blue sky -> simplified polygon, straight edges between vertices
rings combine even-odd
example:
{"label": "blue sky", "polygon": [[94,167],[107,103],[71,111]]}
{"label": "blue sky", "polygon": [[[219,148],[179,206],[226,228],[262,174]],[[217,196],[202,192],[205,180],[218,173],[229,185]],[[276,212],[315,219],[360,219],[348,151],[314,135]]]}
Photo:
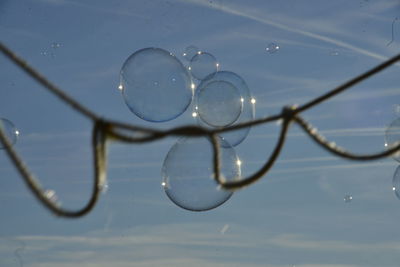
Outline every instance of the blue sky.
{"label": "blue sky", "polygon": [[[274,168],[259,182],[234,194],[226,204],[212,211],[197,213],[182,210],[169,201],[161,186],[161,167],[165,156],[177,139],[171,138],[149,144],[138,145],[110,144],[108,177],[109,187],[92,213],[80,219],[72,220],[54,217],[37,202],[27,189],[4,153],[0,150],[0,210],[2,214],[0,225],[0,266],[107,266],[229,266],[310,267],[398,266],[400,243],[397,231],[400,218],[400,201],[393,195],[391,181],[398,164],[391,158],[367,163],[354,162],[336,158],[317,147],[294,125],[290,130],[286,146]],[[177,119],[166,123],[150,123],[142,121],[128,110],[118,89],[120,68],[127,57],[137,50],[147,47],[159,47],[174,53],[187,65],[181,54],[187,46],[194,45],[216,56],[222,69],[235,72],[244,78],[256,100],[256,118],[279,112],[283,105],[306,102],[399,52],[399,20],[393,24],[394,41],[388,45],[392,38],[392,23],[400,14],[400,1],[260,1],[194,0],[146,1],[8,0],[0,2],[0,26],[1,40],[73,97],[102,116],[144,126],[166,128],[195,122],[190,109]],[[69,207],[79,207],[87,200],[92,176],[90,138],[91,122],[71,110],[21,72],[4,57],[0,55],[0,116],[12,120],[21,132],[16,148],[45,187],[56,191],[61,202]],[[329,139],[355,152],[369,153],[383,150],[385,127],[396,118],[394,106],[399,104],[398,64],[347,92],[302,114]],[[268,156],[277,137],[279,125],[275,123],[253,128],[246,140],[235,149],[242,162],[242,174],[248,175],[259,168]],[[272,41],[280,46],[278,53],[268,54],[265,49]],[[347,204],[343,201],[344,195],[352,195],[353,201]],[[52,43],[58,43],[61,47],[53,48]]]}

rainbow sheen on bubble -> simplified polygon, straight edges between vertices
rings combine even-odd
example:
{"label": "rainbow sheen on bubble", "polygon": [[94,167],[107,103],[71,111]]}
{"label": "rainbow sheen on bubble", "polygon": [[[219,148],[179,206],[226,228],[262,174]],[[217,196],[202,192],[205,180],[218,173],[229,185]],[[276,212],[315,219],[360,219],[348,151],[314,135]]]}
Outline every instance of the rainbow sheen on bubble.
{"label": "rainbow sheen on bubble", "polygon": [[144,120],[154,122],[165,122],[176,118],[184,112],[191,103],[193,95],[193,85],[191,77],[184,65],[171,53],[165,50],[158,48],[144,48],[133,53],[124,63],[120,73],[120,83],[119,88],[128,107],[135,115]]}
{"label": "rainbow sheen on bubble", "polygon": [[[162,169],[162,185],[169,199],[178,206],[187,210],[194,211],[206,211],[220,206],[232,196],[232,192],[221,189],[214,179],[212,158],[213,158],[212,143],[206,137],[196,138],[187,138],[185,137],[178,140],[172,147],[165,158]],[[221,173],[227,181],[231,181],[240,179],[241,171],[240,167],[241,163],[234,149],[222,139],[219,141],[226,144],[221,148]]]}

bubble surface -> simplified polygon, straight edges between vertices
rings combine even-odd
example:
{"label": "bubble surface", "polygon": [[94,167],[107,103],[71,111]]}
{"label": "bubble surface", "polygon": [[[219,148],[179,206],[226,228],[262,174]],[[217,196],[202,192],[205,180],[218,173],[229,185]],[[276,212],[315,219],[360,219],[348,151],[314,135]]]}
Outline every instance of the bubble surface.
{"label": "bubble surface", "polygon": [[158,48],[144,48],[132,54],[124,63],[120,73],[120,84],[119,88],[122,92],[125,102],[131,111],[143,120],[154,122],[162,122],[171,120],[182,114],[190,104],[193,96],[193,84],[189,73],[180,61],[172,54],[165,50]]}
{"label": "bubble surface", "polygon": [[212,54],[205,52],[199,52],[191,59],[189,69],[193,77],[199,80],[203,80],[204,79],[211,74],[217,72],[219,68],[219,64],[216,59]]}
{"label": "bubble surface", "polygon": [[393,191],[398,199],[400,200],[400,166],[398,166],[395,171],[393,176],[392,183],[392,187]]}
{"label": "bubble surface", "polygon": [[396,116],[399,117],[400,117],[400,104],[395,104],[393,107],[393,111]]}
{"label": "bubble surface", "polygon": [[[13,123],[9,120],[4,118],[0,118],[0,127],[2,131],[3,131],[10,142],[13,146],[16,143],[19,135],[19,131],[18,131]],[[0,149],[4,149],[4,147],[2,143],[0,141]]]}
{"label": "bubble surface", "polygon": [[[239,95],[234,93],[230,94],[230,98],[236,103],[240,102],[241,107],[241,111],[238,117],[229,125],[233,125],[250,121],[254,119],[255,115],[255,110],[256,100],[252,97],[249,89],[245,81],[240,76],[233,72],[227,71],[220,71],[209,76],[201,82],[197,88],[194,98],[194,108],[193,113],[197,116],[193,116],[197,121],[198,124],[203,127],[216,128],[209,123],[206,123],[199,115],[201,109],[197,103],[199,102],[198,98],[202,88],[207,88],[209,84],[224,82],[230,84],[236,88]],[[236,146],[242,142],[245,139],[249,132],[251,127],[247,127],[238,130],[226,132],[220,135],[224,140],[232,146]],[[231,108],[237,112],[238,112],[238,107],[226,107],[221,113],[213,115],[215,116],[227,113]],[[234,115],[228,113],[224,119],[229,118],[233,120]]]}
{"label": "bubble surface", "polygon": [[52,48],[55,49],[62,47],[61,46],[61,44],[56,42],[53,42],[51,45]]}
{"label": "bubble surface", "polygon": [[242,112],[243,103],[239,90],[235,86],[228,82],[224,81],[211,81],[213,82],[202,84],[205,86],[198,87],[196,92],[197,96],[196,98],[195,109],[203,121],[213,127],[222,127],[227,126],[235,122]]}
{"label": "bubble surface", "polygon": [[[192,211],[206,211],[218,207],[229,199],[233,193],[232,192],[221,189],[214,179],[212,157],[213,154],[211,142],[206,138],[181,138],[174,144],[168,153],[164,161],[162,169],[162,176],[163,178],[162,185],[167,195],[171,201],[180,207]],[[225,144],[225,147],[221,147],[221,173],[226,180],[229,181],[240,179],[240,167],[239,160],[234,149]],[[225,142],[221,139],[220,142]]]}
{"label": "bubble surface", "polygon": [[280,46],[275,43],[270,43],[266,48],[266,50],[267,52],[273,54],[271,53],[275,53],[279,51],[280,47]]}
{"label": "bubble surface", "polygon": [[193,45],[189,45],[191,46],[186,47],[182,55],[186,60],[190,62],[193,57],[199,52],[200,52],[200,49],[197,47]]}
{"label": "bubble surface", "polygon": [[353,199],[354,198],[350,195],[345,195],[344,198],[344,202],[346,203],[350,203]]}
{"label": "bubble surface", "polygon": [[[400,118],[397,118],[389,125],[385,132],[385,147],[387,147],[393,145],[397,142],[400,142]],[[392,155],[392,156],[396,161],[400,162],[400,151]]]}

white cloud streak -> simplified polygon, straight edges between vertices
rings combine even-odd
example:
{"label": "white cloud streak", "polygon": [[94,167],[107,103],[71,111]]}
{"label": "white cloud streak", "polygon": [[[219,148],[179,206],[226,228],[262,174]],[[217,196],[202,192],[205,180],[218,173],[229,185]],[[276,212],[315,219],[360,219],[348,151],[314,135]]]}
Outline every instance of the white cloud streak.
{"label": "white cloud streak", "polygon": [[[237,259],[242,256],[231,253],[235,251],[247,251],[246,255],[253,256],[250,252],[261,248],[269,253],[288,251],[305,252],[317,255],[324,253],[334,254],[342,257],[341,264],[323,264],[323,257],[314,257],[313,262],[301,261],[296,266],[344,267],[359,266],[345,263],[353,253],[366,253],[380,255],[384,253],[400,253],[400,242],[356,242],[348,240],[322,239],[315,239],[308,235],[293,233],[275,234],[266,230],[255,230],[251,228],[236,225],[232,226],[233,230],[222,234],[218,231],[223,224],[210,224],[188,223],[137,227],[132,230],[122,230],[93,232],[84,236],[23,236],[15,237],[15,240],[21,240],[27,245],[23,256],[25,262],[32,266],[72,266],[79,263],[79,266],[88,267],[114,266],[118,267],[133,266],[172,266],[176,267],[187,266],[243,266],[243,262]],[[286,267],[288,264],[269,264],[262,260],[258,262],[253,260],[250,264],[246,262],[246,266],[253,266]],[[6,246],[0,246],[3,253],[10,250]],[[214,253],[217,248],[222,249],[218,254]],[[35,258],[35,254],[41,256]]]}
{"label": "white cloud streak", "polygon": [[[260,23],[266,25],[282,30],[293,33],[308,37],[312,39],[335,45],[336,46],[348,49],[355,52],[381,61],[387,59],[387,57],[382,55],[365,49],[351,44],[344,41],[339,40],[320,34],[298,28],[291,27],[283,23],[277,22],[273,20],[265,18],[261,12],[257,8],[251,9],[246,6],[229,6],[226,4],[221,8],[213,5],[209,5],[207,1],[193,0],[189,0],[184,2],[190,2],[194,4],[211,8],[217,9],[225,13],[249,19]],[[302,25],[303,21],[292,21],[292,25]],[[279,16],[283,16],[281,13]]]}

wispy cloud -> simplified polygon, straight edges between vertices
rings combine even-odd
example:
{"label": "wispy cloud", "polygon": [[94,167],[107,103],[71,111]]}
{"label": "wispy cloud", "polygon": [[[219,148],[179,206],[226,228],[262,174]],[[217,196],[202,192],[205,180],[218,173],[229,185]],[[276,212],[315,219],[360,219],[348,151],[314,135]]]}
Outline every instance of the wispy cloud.
{"label": "wispy cloud", "polygon": [[[359,101],[367,99],[373,99],[389,97],[399,96],[400,92],[399,88],[386,88],[373,90],[370,89],[363,92],[357,91],[359,92],[350,92],[336,96],[328,100],[330,103],[336,102],[355,101]],[[310,96],[301,96],[299,97],[294,97],[289,99],[281,100],[277,100],[272,103],[270,102],[260,102],[262,101],[257,102],[257,108],[274,108],[281,107],[286,105],[295,103],[300,104],[306,103],[312,99]],[[319,87],[319,82],[311,86],[316,89],[327,88],[326,86]],[[297,89],[293,88],[293,89],[282,90],[282,94],[283,96],[290,91],[294,91]],[[278,92],[273,93],[278,95]],[[302,82],[300,79],[300,85]]]}
{"label": "wispy cloud", "polygon": [[292,173],[311,172],[324,170],[325,171],[332,170],[353,169],[368,168],[387,167],[391,167],[395,164],[391,162],[374,162],[376,163],[372,163],[364,164],[366,163],[346,164],[324,165],[309,167],[292,168],[278,169],[277,169],[272,172],[278,174],[283,173]]}
{"label": "wispy cloud", "polygon": [[[264,14],[265,9],[262,14],[259,9],[255,8],[251,8],[247,5],[230,5],[226,4],[221,8],[217,6],[209,5],[207,1],[193,0],[184,2],[190,2],[197,5],[218,9],[222,12],[252,20],[278,29],[297,34],[333,45],[340,47],[345,48],[360,54],[365,55],[369,57],[377,59],[381,61],[387,59],[387,57],[369,50],[363,48],[338,39],[334,38],[318,33],[312,32],[308,30],[304,30],[298,27],[294,27],[290,26],[285,23],[266,18]],[[291,21],[291,25],[295,25],[300,26],[305,22],[302,20],[294,21],[287,18],[283,14],[279,14],[279,17],[285,17],[285,18],[280,21]],[[330,26],[324,27],[324,32],[328,29],[332,28],[333,25],[328,25]]]}
{"label": "wispy cloud", "polygon": [[[256,229],[230,224],[230,230],[223,234],[219,231],[226,224],[187,223],[185,224],[169,224],[137,227],[131,230],[122,230],[98,231],[81,236],[19,236],[14,239],[23,241],[26,245],[24,253],[24,261],[31,266],[70,266],[79,262],[79,266],[115,266],[119,267],[132,266],[152,266],[156,263],[166,266],[178,267],[183,266],[251,266],[286,267],[287,263],[276,264],[265,262],[265,256],[285,252],[308,253],[315,255],[312,260],[303,258],[297,259],[296,266],[345,267],[361,265],[345,264],[354,253],[368,253],[371,257],[385,253],[398,253],[400,249],[400,242],[357,242],[346,240],[315,238],[304,234],[292,233],[276,234],[267,230]],[[341,258],[341,264],[324,263],[324,252]],[[248,257],[255,257],[251,262],[244,260],[241,252],[245,252]],[[254,256],[264,250],[264,257]],[[34,257],[40,253],[41,257]],[[0,248],[5,249],[7,245]],[[373,262],[368,266],[373,266]]]}
{"label": "wispy cloud", "polygon": [[109,14],[121,16],[135,17],[137,18],[148,19],[149,17],[144,14],[135,13],[127,8],[104,8],[100,6],[97,4],[88,4],[81,2],[69,0],[39,0],[41,1],[48,4],[59,5],[69,5],[87,9],[96,12]]}
{"label": "wispy cloud", "polygon": [[[360,128],[348,128],[324,130],[319,130],[319,133],[327,137],[345,137],[378,136],[384,136],[385,128],[379,127],[362,127]],[[261,139],[268,138],[277,139],[279,135],[275,134],[271,134],[254,134],[250,137]],[[304,137],[308,135],[302,131],[291,131],[286,135],[289,137]]]}
{"label": "wispy cloud", "polygon": [[306,236],[294,234],[283,234],[270,240],[269,243],[280,246],[288,248],[305,249],[310,249],[316,251],[340,251],[347,252],[370,251],[385,251],[389,250],[394,251],[400,251],[400,242],[386,242],[370,244],[358,243],[345,241],[327,240],[313,240],[306,237]]}

